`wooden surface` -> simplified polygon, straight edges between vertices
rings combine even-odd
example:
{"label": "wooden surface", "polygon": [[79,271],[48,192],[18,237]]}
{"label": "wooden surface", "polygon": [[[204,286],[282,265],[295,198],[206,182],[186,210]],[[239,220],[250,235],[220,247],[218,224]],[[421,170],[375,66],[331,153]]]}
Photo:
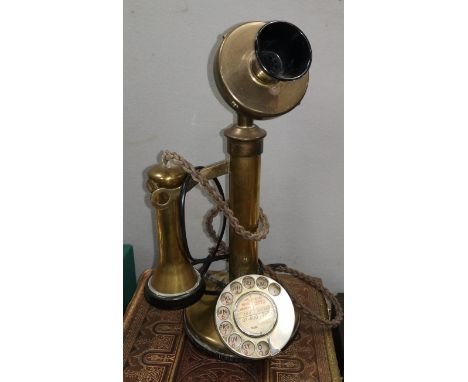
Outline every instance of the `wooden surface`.
{"label": "wooden surface", "polygon": [[[240,363],[231,363],[212,358],[197,350],[184,334],[183,310],[163,311],[150,306],[143,297],[143,286],[150,274],[150,269],[142,274],[135,295],[127,309],[124,319],[124,336],[123,357],[125,382],[160,382],[164,381],[203,382],[248,382],[252,381],[291,382],[337,382],[341,380],[334,348],[331,330],[326,330],[315,327],[312,320],[302,314],[299,330],[290,345],[274,358],[261,361],[251,361]],[[282,276],[282,282],[297,299],[316,311],[326,314],[326,305],[321,295],[301,281],[290,276]]]}

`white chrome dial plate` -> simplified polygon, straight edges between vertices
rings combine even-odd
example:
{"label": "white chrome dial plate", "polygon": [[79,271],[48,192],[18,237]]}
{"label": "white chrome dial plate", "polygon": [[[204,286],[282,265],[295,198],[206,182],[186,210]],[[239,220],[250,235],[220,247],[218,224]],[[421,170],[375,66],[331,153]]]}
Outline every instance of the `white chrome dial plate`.
{"label": "white chrome dial plate", "polygon": [[236,354],[245,358],[256,359],[266,358],[277,354],[288,342],[294,330],[295,316],[293,304],[290,297],[282,286],[272,279],[266,276],[253,274],[240,277],[227,285],[221,293],[215,309],[215,319],[217,331],[225,345]]}

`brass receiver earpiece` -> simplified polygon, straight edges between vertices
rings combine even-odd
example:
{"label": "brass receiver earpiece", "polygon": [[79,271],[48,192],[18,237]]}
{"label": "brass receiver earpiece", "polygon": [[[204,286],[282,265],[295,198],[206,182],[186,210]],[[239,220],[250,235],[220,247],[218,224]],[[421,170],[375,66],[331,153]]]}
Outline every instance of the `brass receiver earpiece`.
{"label": "brass receiver earpiece", "polygon": [[145,287],[145,296],[152,305],[166,309],[179,309],[184,308],[198,301],[205,291],[205,282],[199,273],[190,263],[180,240],[179,203],[180,189],[186,174],[180,167],[168,167],[158,163],[148,171],[148,188],[151,193],[151,201],[156,210],[157,232],[159,247],[159,257],[157,266],[153,271]]}

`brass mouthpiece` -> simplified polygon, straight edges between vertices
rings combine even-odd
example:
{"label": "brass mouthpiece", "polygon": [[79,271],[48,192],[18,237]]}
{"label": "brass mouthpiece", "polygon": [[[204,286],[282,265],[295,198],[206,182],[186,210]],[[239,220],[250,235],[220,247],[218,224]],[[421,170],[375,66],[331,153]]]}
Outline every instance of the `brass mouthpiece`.
{"label": "brass mouthpiece", "polygon": [[271,77],[283,81],[289,81],[298,79],[308,72],[312,59],[312,51],[309,42],[303,32],[298,28],[290,23],[282,21],[274,21],[266,24],[258,31],[255,41],[255,47],[256,59],[263,70]]}
{"label": "brass mouthpiece", "polygon": [[253,119],[263,119],[272,118],[288,112],[298,105],[306,92],[309,76],[308,72],[312,59],[312,52],[309,42],[303,32],[292,24],[282,21],[270,22],[249,22],[236,27],[225,35],[218,51],[215,63],[215,78],[221,94],[225,100],[239,115],[243,115]]}

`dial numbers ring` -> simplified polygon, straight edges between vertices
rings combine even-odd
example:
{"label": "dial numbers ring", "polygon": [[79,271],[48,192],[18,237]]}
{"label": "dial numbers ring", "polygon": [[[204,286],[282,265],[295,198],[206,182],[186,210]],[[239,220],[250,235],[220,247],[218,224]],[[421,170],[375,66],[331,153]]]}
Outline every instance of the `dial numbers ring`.
{"label": "dial numbers ring", "polygon": [[[235,354],[247,359],[262,359],[276,355],[289,341],[294,329],[295,317],[294,307],[290,297],[284,288],[274,280],[266,276],[252,274],[237,278],[227,285],[221,293],[215,308],[215,320],[218,333],[224,344]],[[228,334],[224,329],[222,334],[220,324],[227,323],[232,324]]]}

